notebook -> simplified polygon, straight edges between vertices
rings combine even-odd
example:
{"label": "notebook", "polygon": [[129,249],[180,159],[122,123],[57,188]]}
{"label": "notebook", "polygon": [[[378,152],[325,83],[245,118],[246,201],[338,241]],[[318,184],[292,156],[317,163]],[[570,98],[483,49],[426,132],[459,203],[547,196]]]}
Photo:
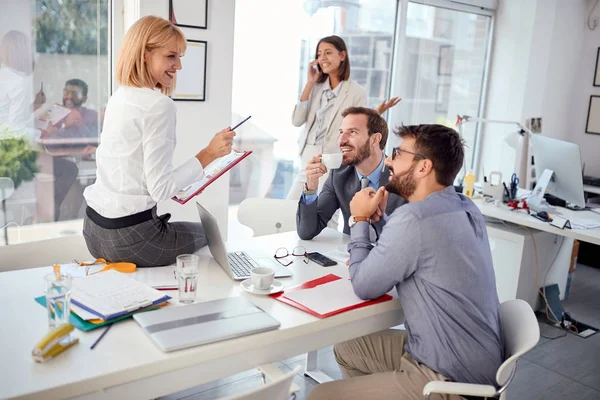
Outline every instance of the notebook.
{"label": "notebook", "polygon": [[253,151],[241,151],[233,150],[232,152],[225,156],[219,158],[207,165],[204,169],[204,177],[200,180],[178,191],[172,199],[180,204],[184,204],[192,198],[203,191],[208,186],[226,172],[242,160],[251,154]]}
{"label": "notebook", "polygon": [[244,298],[238,296],[178,307],[171,307],[134,315],[134,319],[161,350],[165,352],[215,342],[275,329],[281,326],[279,322],[267,313]]}
{"label": "notebook", "polygon": [[73,284],[71,302],[89,312],[105,320],[109,320],[130,313],[139,309],[162,303],[171,299],[159,291],[145,284],[113,270],[109,270],[101,273],[73,280]]}
{"label": "notebook", "polygon": [[273,298],[307,312],[320,318],[325,318],[346,311],[386,301],[391,300],[392,296],[386,294],[376,299],[370,300],[363,300],[357,297],[354,293],[351,281],[333,274],[330,274],[325,276],[285,290],[286,291],[271,295]]}

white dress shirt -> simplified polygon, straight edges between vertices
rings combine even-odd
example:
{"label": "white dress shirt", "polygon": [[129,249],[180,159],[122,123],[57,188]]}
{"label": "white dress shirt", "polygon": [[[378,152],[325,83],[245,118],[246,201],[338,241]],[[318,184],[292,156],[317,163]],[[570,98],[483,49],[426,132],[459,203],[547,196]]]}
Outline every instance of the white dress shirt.
{"label": "white dress shirt", "polygon": [[95,183],[85,189],[84,196],[88,205],[105,218],[118,218],[138,213],[152,208],[160,201],[169,199],[180,189],[202,178],[204,174],[202,166],[195,156],[177,168],[173,168],[173,157],[176,141],[176,107],[173,100],[158,91],[147,88],[120,87],[109,100],[106,109],[103,129],[100,139],[101,143],[96,153],[97,179]]}
{"label": "white dress shirt", "polygon": [[33,77],[7,67],[2,67],[0,70],[0,125],[7,126],[12,133],[21,136],[27,136],[32,142],[39,137],[39,131],[34,128],[33,110],[32,106],[33,102]]}

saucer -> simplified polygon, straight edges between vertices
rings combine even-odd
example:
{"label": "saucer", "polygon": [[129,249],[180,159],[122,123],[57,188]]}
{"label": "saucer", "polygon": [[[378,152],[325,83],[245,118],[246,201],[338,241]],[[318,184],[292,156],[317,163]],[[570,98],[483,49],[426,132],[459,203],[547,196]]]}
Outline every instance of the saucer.
{"label": "saucer", "polygon": [[246,291],[254,294],[263,295],[267,295],[276,293],[280,292],[284,289],[285,285],[283,283],[276,279],[273,282],[270,289],[265,290],[261,290],[255,289],[250,279],[246,279],[239,284]]}

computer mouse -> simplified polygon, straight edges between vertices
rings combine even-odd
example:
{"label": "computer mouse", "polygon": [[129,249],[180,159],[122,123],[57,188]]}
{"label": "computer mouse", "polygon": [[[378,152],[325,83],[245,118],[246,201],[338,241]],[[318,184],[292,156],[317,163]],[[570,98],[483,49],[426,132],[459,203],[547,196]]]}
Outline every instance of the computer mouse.
{"label": "computer mouse", "polygon": [[541,211],[537,213],[538,216],[545,219],[549,218],[549,214],[545,211]]}

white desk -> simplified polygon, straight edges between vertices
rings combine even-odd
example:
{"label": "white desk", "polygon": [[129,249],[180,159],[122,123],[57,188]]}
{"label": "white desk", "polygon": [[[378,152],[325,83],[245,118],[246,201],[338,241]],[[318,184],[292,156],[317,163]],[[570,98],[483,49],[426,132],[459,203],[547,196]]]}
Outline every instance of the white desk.
{"label": "white desk", "polygon": [[[485,216],[496,218],[509,222],[561,236],[567,237],[594,244],[600,245],[600,230],[565,229],[561,229],[554,227],[547,223],[530,216],[525,211],[515,211],[504,205],[496,206],[492,203],[486,203],[483,199],[478,199],[473,201]],[[560,207],[551,207],[549,214],[563,217],[572,220],[583,219],[596,221],[600,223],[600,214],[588,210],[580,211],[574,211]]]}
{"label": "white desk", "polygon": [[[530,216],[525,211],[513,211],[505,205],[496,206],[481,199],[473,201],[485,216],[527,227],[529,231],[516,227],[506,226],[489,222],[487,224],[491,247],[498,293],[501,302],[517,298],[525,300],[535,309],[539,309],[541,305],[537,289],[553,283],[558,283],[562,300],[565,294],[573,243],[573,239],[600,245],[600,230],[562,229],[556,228],[547,223]],[[576,211],[555,207],[548,212],[552,215],[558,215],[568,219],[588,219],[600,222],[600,215],[590,211]],[[535,247],[537,248],[538,267],[536,271]],[[532,246],[534,237],[536,246]],[[559,240],[560,235],[565,238]]]}
{"label": "white desk", "polygon": [[[0,300],[2,307],[0,327],[0,398],[28,398],[59,399],[66,398],[107,399],[148,399],[172,393],[265,364],[274,362],[397,325],[403,322],[404,317],[398,299],[343,313],[326,319],[320,319],[268,297],[248,294],[241,289],[238,282],[232,281],[212,259],[204,256],[205,267],[200,278],[198,300],[202,301],[238,295],[243,295],[281,322],[281,329],[169,353],[162,353],[132,319],[118,323],[106,335],[93,351],[88,348],[101,333],[103,328],[87,333],[77,331],[73,334],[81,339],[78,345],[45,364],[36,364],[31,357],[31,349],[47,330],[46,310],[32,299],[43,293],[43,275],[49,272],[51,268],[40,268],[0,273]],[[318,251],[338,260],[338,266],[324,268],[314,263],[304,264],[298,257],[290,267],[294,272],[294,277],[282,279],[288,287],[331,273],[346,277],[348,273],[344,257],[336,248],[349,240],[333,230],[327,230],[311,241],[300,241],[294,232],[255,238],[235,246],[231,242],[229,250],[259,249],[270,256],[278,247],[285,246],[291,249],[300,243],[309,251]],[[177,291],[169,291],[170,296],[177,296]],[[204,248],[199,254],[209,254]]]}

